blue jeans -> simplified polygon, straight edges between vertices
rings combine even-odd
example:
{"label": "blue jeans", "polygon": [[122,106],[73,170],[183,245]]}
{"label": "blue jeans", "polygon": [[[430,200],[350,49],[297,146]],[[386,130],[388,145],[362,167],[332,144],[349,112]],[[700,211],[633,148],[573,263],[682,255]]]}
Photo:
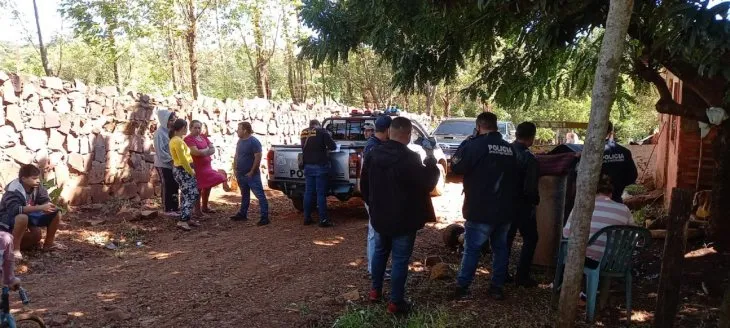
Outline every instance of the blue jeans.
{"label": "blue jeans", "polygon": [[316,196],[317,205],[319,214],[320,222],[327,222],[327,184],[329,177],[329,165],[319,165],[305,164],[304,169],[305,179],[304,210],[305,221],[311,221],[313,198]]}
{"label": "blue jeans", "polygon": [[458,285],[463,288],[468,288],[473,281],[476,270],[480,259],[482,246],[489,240],[491,245],[493,258],[491,287],[502,288],[506,279],[508,262],[507,237],[510,227],[509,223],[494,225],[467,221],[465,224],[464,247],[464,251],[460,270],[457,279]]}
{"label": "blue jeans", "polygon": [[241,201],[241,206],[238,215],[242,217],[248,217],[248,211],[250,203],[250,196],[251,192],[258,199],[261,213],[261,221],[268,221],[268,216],[269,212],[268,207],[268,202],[264,192],[260,174],[256,173],[251,178],[244,175],[237,174],[236,178],[240,189],[242,198]]}
{"label": "blue jeans", "polygon": [[382,291],[385,271],[389,256],[392,256],[391,287],[391,302],[396,303],[404,302],[405,296],[405,286],[407,278],[409,261],[413,250],[416,236],[416,232],[405,235],[395,236],[385,236],[375,232],[375,253],[372,262],[372,289]]}

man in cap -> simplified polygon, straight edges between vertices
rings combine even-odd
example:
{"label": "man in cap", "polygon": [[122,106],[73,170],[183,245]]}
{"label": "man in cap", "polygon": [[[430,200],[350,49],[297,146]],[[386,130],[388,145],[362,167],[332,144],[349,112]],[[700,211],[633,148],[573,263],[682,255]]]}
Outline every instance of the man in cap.
{"label": "man in cap", "polygon": [[[389,140],[389,130],[392,120],[390,116],[383,115],[377,119],[374,125],[367,123],[374,127],[375,130],[375,134],[368,138],[367,143],[363,152],[363,160],[369,152],[376,147]],[[375,237],[376,233],[370,221],[368,225],[367,248],[367,264],[368,274],[372,274],[372,261],[375,250]],[[367,204],[364,205],[369,214],[369,208]],[[389,274],[386,270],[386,280],[389,276]]]}
{"label": "man in cap", "polygon": [[371,138],[373,136],[374,132],[374,126],[373,124],[368,122],[363,125],[363,134],[365,139],[367,140]]}

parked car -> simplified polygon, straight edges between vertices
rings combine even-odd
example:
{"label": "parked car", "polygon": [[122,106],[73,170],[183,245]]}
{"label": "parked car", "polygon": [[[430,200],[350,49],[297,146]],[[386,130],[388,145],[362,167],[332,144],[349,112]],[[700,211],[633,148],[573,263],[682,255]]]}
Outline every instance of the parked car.
{"label": "parked car", "polygon": [[[333,117],[323,120],[323,126],[332,136],[338,146],[337,150],[330,152],[330,177],[328,195],[337,197],[340,201],[346,201],[353,197],[361,197],[359,186],[362,161],[362,152],[367,142],[365,138],[363,126],[367,123],[375,124],[376,116],[359,116],[355,117]],[[301,145],[276,145],[271,147],[267,155],[268,173],[268,186],[272,189],[281,191],[291,199],[295,208],[303,211],[303,199],[305,187],[305,179],[303,170],[299,169],[297,159],[301,149]],[[448,165],[445,153],[437,146],[434,153],[441,171],[441,177],[436,187],[432,192],[432,196],[440,196],[444,191]],[[423,159],[427,156],[421,145],[421,140],[429,137],[425,129],[417,122],[412,120],[414,128],[412,135],[412,141],[408,148],[420,154]]]}
{"label": "parked car", "polygon": [[[475,133],[475,118],[451,118],[443,121],[439,124],[432,134],[439,146],[443,151],[449,164],[451,158],[463,141]],[[515,130],[514,125],[510,122],[498,121],[498,130],[506,141],[513,142],[515,138]]]}

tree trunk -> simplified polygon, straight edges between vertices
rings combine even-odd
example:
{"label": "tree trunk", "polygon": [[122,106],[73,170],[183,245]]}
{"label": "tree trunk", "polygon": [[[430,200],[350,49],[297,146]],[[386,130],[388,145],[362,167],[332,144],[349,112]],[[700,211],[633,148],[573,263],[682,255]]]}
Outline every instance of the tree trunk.
{"label": "tree trunk", "polygon": [[670,211],[667,223],[667,235],[665,239],[664,251],[662,257],[662,261],[658,291],[657,305],[654,326],[658,328],[672,327],[677,311],[680,299],[680,291],[682,271],[685,249],[686,231],[685,227],[688,222],[692,204],[693,193],[689,191],[677,188],[673,188],[671,198]]}
{"label": "tree trunk", "polygon": [[39,15],[36,0],[33,0],[34,13],[37,30],[39,45],[42,64],[45,72],[46,76],[53,76],[53,73],[50,68],[48,61],[46,48],[43,42],[42,34],[39,19]]}
{"label": "tree trunk", "polygon": [[114,29],[110,27],[107,32],[107,37],[109,41],[109,50],[111,57],[113,68],[113,72],[115,80],[116,87],[118,92],[123,92],[123,85],[121,76],[120,71],[118,55],[116,45],[116,39],[114,35]]}
{"label": "tree trunk", "polygon": [[603,38],[594,80],[588,135],[578,168],[576,203],[571,214],[571,228],[569,245],[558,310],[557,327],[571,327],[575,325],[578,297],[580,290],[587,243],[600,169],[602,164],[602,156],[610,110],[615,97],[616,85],[625,43],[625,39],[632,12],[633,0],[612,0],[610,4],[605,33]]}
{"label": "tree trunk", "polygon": [[168,60],[170,61],[171,79],[173,91],[178,92],[178,83],[176,75],[176,70],[175,47],[174,41],[171,30],[168,25],[167,29],[167,50]]}
{"label": "tree trunk", "polygon": [[713,151],[716,163],[712,191],[711,220],[711,238],[715,243],[716,249],[721,252],[730,251],[730,218],[730,179],[730,120],[726,120],[719,126],[718,133],[714,142],[714,147]]}
{"label": "tree trunk", "polygon": [[424,88],[426,99],[425,107],[426,113],[429,117],[433,117],[433,109],[436,91],[437,86],[430,84],[432,83],[427,83],[425,87]]}
{"label": "tree trunk", "polygon": [[322,65],[320,69],[321,76],[322,80],[322,97],[323,105],[327,105],[326,85],[326,76],[325,69],[326,71],[326,66]]}
{"label": "tree trunk", "polygon": [[188,51],[190,74],[191,89],[194,99],[198,99],[199,95],[197,64],[196,42],[197,26],[197,20],[194,2],[194,0],[188,0],[187,7],[187,13],[188,27],[186,33],[186,42]]}

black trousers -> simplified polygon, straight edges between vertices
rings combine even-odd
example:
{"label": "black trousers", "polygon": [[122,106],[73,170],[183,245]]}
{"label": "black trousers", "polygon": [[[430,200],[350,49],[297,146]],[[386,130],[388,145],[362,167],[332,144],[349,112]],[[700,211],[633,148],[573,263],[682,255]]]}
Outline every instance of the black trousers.
{"label": "black trousers", "polygon": [[179,211],[179,186],[174,178],[172,169],[166,168],[157,167],[158,174],[160,178],[161,182],[161,186],[162,204],[164,212],[175,212]]}
{"label": "black trousers", "polygon": [[538,239],[537,225],[536,220],[536,211],[534,206],[527,206],[517,210],[517,215],[510,228],[507,241],[509,255],[511,254],[512,246],[518,229],[523,240],[523,244],[517,268],[517,274],[516,279],[521,280],[530,278],[530,271]]}

